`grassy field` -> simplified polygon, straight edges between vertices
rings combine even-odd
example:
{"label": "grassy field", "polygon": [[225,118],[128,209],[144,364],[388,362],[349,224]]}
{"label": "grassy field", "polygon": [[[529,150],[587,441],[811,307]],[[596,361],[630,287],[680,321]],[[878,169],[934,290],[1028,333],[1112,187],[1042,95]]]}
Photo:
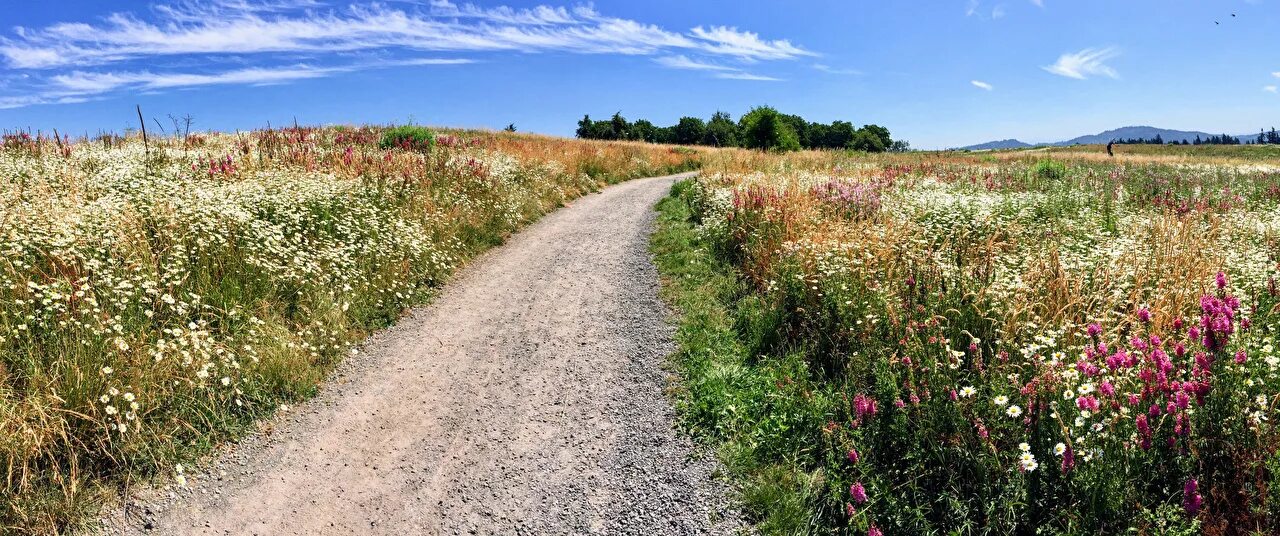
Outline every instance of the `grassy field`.
{"label": "grassy field", "polygon": [[459,265],[544,213],[611,182],[696,168],[704,151],[634,143],[587,142],[504,133],[367,128],[290,129],[153,139],[107,137],[76,142],[6,134],[0,149],[0,463],[0,533],[55,533],[83,520],[127,482],[154,476],[182,479],[182,465],[239,433],[283,403],[308,397],[331,368],[369,331],[394,321],[407,306],[423,302]]}
{"label": "grassy field", "polygon": [[654,248],[669,298],[683,314],[677,360],[686,379],[679,400],[689,430],[715,446],[741,483],[748,512],[764,533],[939,534],[1274,534],[1280,531],[1280,453],[1273,419],[1280,390],[1276,277],[1280,253],[1280,165],[1273,147],[1123,147],[1115,159],[1094,147],[971,153],[949,152],[890,155],[720,153],[706,158],[702,177],[680,184],[664,204]]}

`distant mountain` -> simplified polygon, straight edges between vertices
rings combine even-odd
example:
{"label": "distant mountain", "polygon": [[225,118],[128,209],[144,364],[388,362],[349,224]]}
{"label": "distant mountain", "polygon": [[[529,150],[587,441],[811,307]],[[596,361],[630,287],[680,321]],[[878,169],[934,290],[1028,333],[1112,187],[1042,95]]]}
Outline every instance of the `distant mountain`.
{"label": "distant mountain", "polygon": [[[1030,144],[1014,139],[1009,139],[984,143],[959,148],[963,150],[977,150],[1023,148],[1039,146],[1066,146],[1080,144],[1105,144],[1113,140],[1138,139],[1151,139],[1159,135],[1164,142],[1176,141],[1180,142],[1184,140],[1192,143],[1198,135],[1203,140],[1213,135],[1222,135],[1198,131],[1183,131],[1145,126],[1128,126],[1092,135],[1080,136],[1066,141],[1050,142],[1035,144]],[[1244,142],[1256,138],[1256,134],[1234,135]]]}
{"label": "distant mountain", "polygon": [[1007,140],[994,141],[960,148],[966,150],[979,150],[1002,149],[1009,149],[1033,147],[1033,145],[1014,139],[1005,139]]}
{"label": "distant mountain", "polygon": [[1062,146],[1082,144],[1105,144],[1113,140],[1136,139],[1152,139],[1159,135],[1164,142],[1176,141],[1180,142],[1184,140],[1190,142],[1194,141],[1197,136],[1204,140],[1213,134],[1197,131],[1183,131],[1144,126],[1129,126],[1103,132],[1095,135],[1082,136],[1065,141],[1051,144],[1057,146]]}

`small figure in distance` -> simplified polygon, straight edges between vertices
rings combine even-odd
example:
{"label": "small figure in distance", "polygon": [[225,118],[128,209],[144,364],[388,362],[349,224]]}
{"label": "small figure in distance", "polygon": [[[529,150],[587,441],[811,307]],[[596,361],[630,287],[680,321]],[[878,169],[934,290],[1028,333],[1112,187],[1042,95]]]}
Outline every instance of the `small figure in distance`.
{"label": "small figure in distance", "polygon": [[1110,141],[1109,141],[1106,147],[1106,150],[1109,156],[1110,157],[1114,157],[1113,148],[1114,140]]}

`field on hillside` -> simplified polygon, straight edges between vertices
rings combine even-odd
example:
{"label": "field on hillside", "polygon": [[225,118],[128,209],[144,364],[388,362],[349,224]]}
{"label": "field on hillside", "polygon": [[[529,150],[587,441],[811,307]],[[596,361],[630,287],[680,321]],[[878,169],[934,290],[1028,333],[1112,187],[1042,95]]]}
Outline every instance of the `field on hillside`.
{"label": "field on hillside", "polygon": [[275,410],[280,403],[304,398],[361,336],[396,319],[407,306],[424,301],[460,264],[546,212],[613,181],[694,169],[703,151],[635,143],[583,142],[534,136],[464,131],[438,131],[397,128],[300,128],[156,139],[107,137],[76,142],[11,133],[0,140],[0,450],[0,533],[52,533],[86,517],[125,481],[157,475],[182,479],[182,464]]}
{"label": "field on hillside", "polygon": [[763,532],[1065,534],[1274,534],[1280,532],[1280,441],[1275,424],[1279,390],[1280,160],[1271,148],[1206,148],[1124,146],[1113,160],[1100,148],[862,156],[822,153],[712,155],[704,164],[704,176],[676,187],[654,245],[673,302],[684,312],[679,361],[687,378],[681,402],[689,428],[715,443],[745,484],[743,497]]}

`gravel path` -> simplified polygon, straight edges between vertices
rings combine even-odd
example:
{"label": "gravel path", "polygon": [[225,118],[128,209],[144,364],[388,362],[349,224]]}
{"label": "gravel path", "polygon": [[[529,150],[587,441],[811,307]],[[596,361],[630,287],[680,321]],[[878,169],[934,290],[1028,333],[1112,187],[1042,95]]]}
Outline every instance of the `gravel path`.
{"label": "gravel path", "polygon": [[482,256],[455,278],[434,301],[369,339],[362,353],[345,361],[319,396],[226,451],[178,492],[157,491],[131,502],[104,522],[108,532],[178,534],[725,534],[742,530],[710,458],[694,455],[691,444],[673,430],[673,412],[664,392],[670,377],[661,367],[673,348],[667,310],[657,295],[657,274],[646,248],[656,213],[652,209],[677,176],[630,181],[579,200],[514,236],[509,243]]}

